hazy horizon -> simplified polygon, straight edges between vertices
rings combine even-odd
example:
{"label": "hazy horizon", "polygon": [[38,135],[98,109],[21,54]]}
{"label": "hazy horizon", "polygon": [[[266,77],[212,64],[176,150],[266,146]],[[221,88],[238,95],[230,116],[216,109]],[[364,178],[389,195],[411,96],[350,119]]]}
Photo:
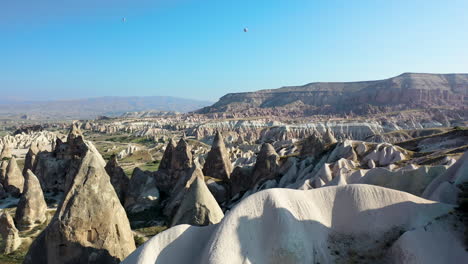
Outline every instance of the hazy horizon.
{"label": "hazy horizon", "polygon": [[364,1],[355,4],[345,1],[318,3],[311,1],[240,1],[232,2],[180,0],[176,1],[84,1],[69,3],[47,0],[40,3],[0,2],[0,33],[7,41],[0,42],[0,85],[3,97],[31,101],[59,100],[111,96],[169,96],[199,100],[215,101],[227,93],[244,92],[306,84],[312,82],[346,82],[385,79],[407,72],[456,73],[468,72],[466,66],[468,37],[463,32],[468,19],[464,12],[468,7],[467,1],[452,1],[448,4],[437,1],[396,1],[386,2]]}

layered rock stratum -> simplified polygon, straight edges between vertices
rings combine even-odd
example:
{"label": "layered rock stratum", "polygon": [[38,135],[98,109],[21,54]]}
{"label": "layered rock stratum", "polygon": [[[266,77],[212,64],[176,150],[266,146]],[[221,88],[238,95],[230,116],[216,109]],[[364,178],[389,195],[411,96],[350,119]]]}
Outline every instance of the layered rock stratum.
{"label": "layered rock stratum", "polygon": [[266,115],[272,113],[294,114],[294,112],[308,115],[353,112],[359,114],[373,113],[391,110],[403,110],[413,108],[432,106],[466,106],[466,97],[468,93],[468,74],[436,74],[414,73],[405,73],[398,76],[384,80],[357,82],[326,82],[312,83],[301,86],[285,87],[279,89],[263,90],[255,92],[227,94],[212,106],[201,109],[198,113],[217,113],[221,112],[234,113],[238,116],[255,115]]}

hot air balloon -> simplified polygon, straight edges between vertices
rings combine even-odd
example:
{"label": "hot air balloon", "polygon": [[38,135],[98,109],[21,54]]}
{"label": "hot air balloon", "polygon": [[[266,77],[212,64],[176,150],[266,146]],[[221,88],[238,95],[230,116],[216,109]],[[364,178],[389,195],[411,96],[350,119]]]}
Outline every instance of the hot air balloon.
{"label": "hot air balloon", "polygon": [[248,28],[246,28],[248,27],[244,28],[243,32],[244,30],[244,32],[248,32]]}

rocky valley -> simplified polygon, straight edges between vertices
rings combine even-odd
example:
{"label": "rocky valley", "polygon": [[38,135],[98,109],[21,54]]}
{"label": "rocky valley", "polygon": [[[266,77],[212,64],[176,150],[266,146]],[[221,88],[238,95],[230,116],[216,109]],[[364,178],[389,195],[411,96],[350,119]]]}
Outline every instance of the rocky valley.
{"label": "rocky valley", "polygon": [[211,106],[192,112],[153,111],[149,109],[109,116],[71,120],[6,118],[0,124],[0,263],[118,263],[131,264],[162,263],[465,263],[468,259],[468,74],[417,74],[409,73],[385,80],[345,83],[313,83],[302,86],[227,95]]}

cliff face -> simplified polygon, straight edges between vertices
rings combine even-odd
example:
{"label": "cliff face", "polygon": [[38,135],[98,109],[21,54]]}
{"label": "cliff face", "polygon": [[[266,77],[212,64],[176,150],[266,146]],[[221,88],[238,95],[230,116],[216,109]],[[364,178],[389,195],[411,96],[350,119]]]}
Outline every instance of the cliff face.
{"label": "cliff face", "polygon": [[359,113],[367,113],[435,106],[465,107],[468,99],[468,74],[437,74],[406,73],[389,79],[363,82],[327,83],[311,83],[303,86],[289,87],[245,93],[234,93],[225,95],[216,103],[210,107],[203,108],[197,112],[202,113],[239,112],[254,114],[256,112],[263,113],[268,109],[273,107],[272,112],[312,114],[345,113],[351,111]]}

